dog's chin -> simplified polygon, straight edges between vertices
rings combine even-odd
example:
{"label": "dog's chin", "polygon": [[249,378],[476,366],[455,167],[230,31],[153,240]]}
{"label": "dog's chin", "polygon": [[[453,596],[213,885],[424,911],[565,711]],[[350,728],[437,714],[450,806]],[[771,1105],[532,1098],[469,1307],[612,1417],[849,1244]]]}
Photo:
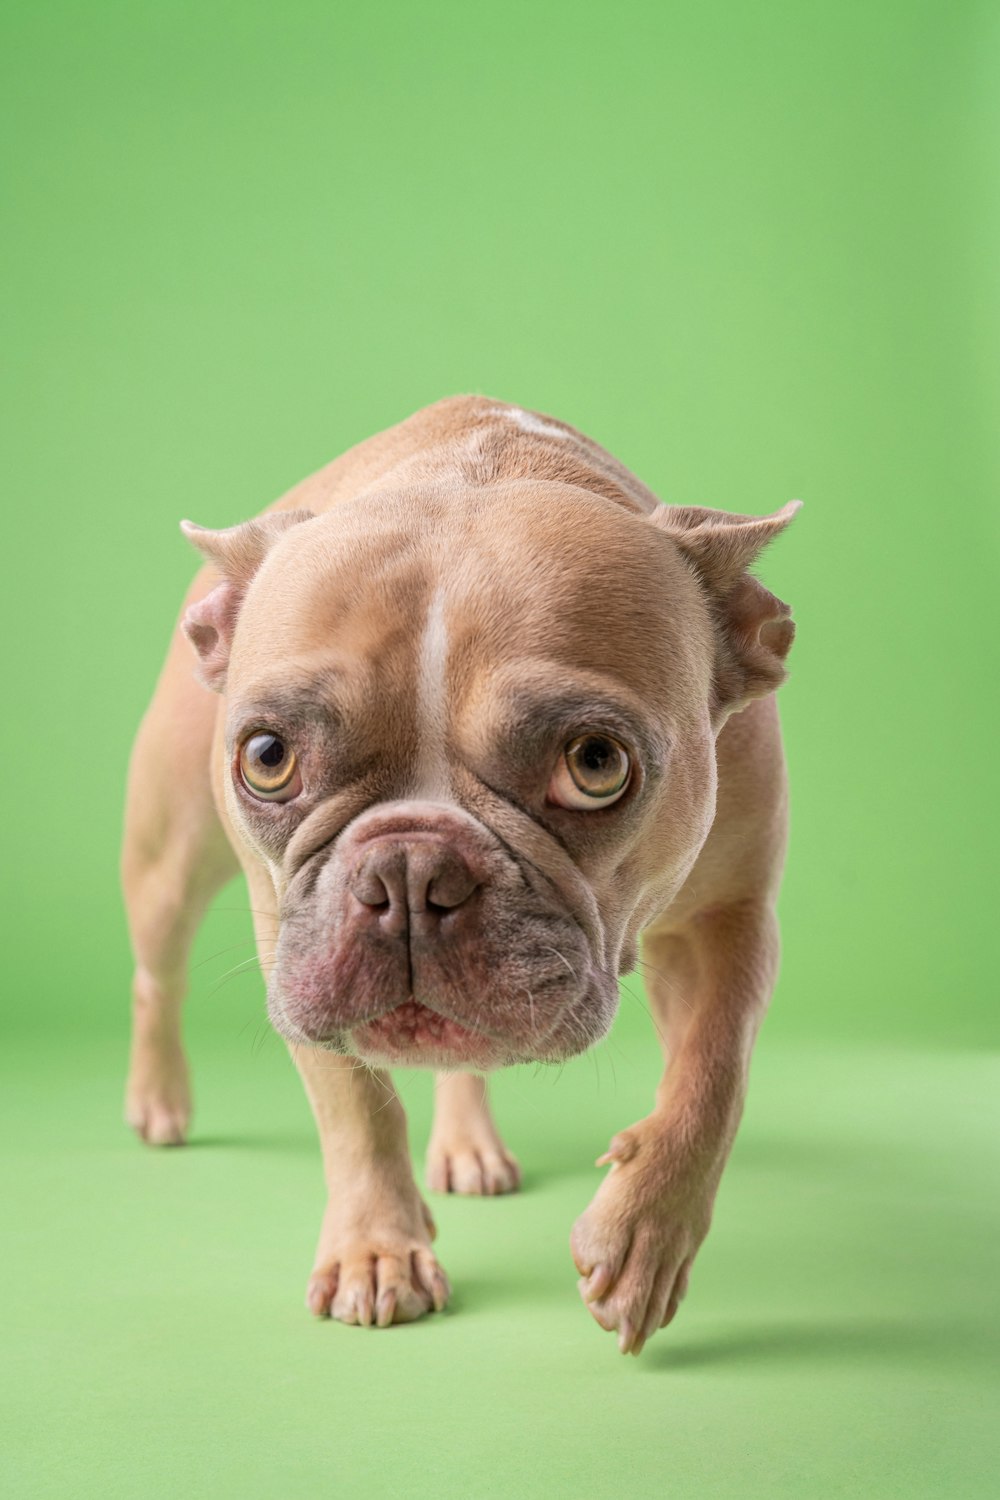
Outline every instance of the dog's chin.
{"label": "dog's chin", "polygon": [[372,1065],[384,1066],[491,1071],[521,1060],[508,1042],[458,1022],[414,1000],[410,999],[382,1016],[355,1026],[345,1033],[346,1051]]}
{"label": "dog's chin", "polygon": [[307,1026],[290,1024],[288,1016],[272,1014],[273,1025],[289,1042],[353,1057],[373,1067],[398,1067],[485,1072],[535,1059],[532,1049],[518,1049],[512,1041],[462,1024],[412,999],[377,1017],[334,1032],[314,1032]]}
{"label": "dog's chin", "polygon": [[335,1028],[330,1025],[331,1016],[298,1012],[284,1004],[273,991],[268,1000],[272,1024],[294,1046],[312,1047],[356,1058],[369,1066],[488,1072],[521,1063],[561,1064],[598,1042],[609,1029],[615,1006],[603,1002],[597,993],[588,996],[594,1003],[589,1006],[569,1005],[555,1025],[544,1032],[518,1035],[467,1024],[411,997],[376,1017],[349,1021]]}

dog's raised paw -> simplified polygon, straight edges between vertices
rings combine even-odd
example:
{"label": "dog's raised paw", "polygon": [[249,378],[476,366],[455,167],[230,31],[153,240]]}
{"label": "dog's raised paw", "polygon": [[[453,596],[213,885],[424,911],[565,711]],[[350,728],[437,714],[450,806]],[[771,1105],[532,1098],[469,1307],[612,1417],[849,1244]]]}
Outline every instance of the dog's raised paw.
{"label": "dog's raised paw", "polygon": [[709,1227],[714,1183],[678,1182],[669,1169],[676,1157],[666,1136],[658,1134],[655,1122],[646,1120],[615,1137],[608,1152],[597,1161],[612,1166],[591,1204],[576,1222],[571,1235],[571,1250],[580,1278],[578,1286],[582,1300],[600,1328],[617,1334],[621,1353],[639,1355],[649,1336],[672,1321],[687,1288],[692,1262]]}

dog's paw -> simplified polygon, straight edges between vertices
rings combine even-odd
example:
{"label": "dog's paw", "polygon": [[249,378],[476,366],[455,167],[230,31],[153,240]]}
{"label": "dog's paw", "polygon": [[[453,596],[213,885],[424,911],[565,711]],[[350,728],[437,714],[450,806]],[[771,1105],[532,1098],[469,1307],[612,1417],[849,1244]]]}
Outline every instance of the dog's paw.
{"label": "dog's paw", "polygon": [[521,1173],[517,1160],[507,1149],[493,1121],[485,1079],[472,1073],[439,1074],[435,1088],[435,1117],[426,1159],[426,1180],[431,1191],[476,1196],[492,1196],[516,1191],[520,1185]]}
{"label": "dog's paw", "polygon": [[450,1295],[449,1282],[430,1246],[437,1231],[432,1217],[414,1185],[404,1186],[390,1180],[370,1182],[367,1192],[332,1195],[325,1214],[316,1259],[307,1289],[306,1306],[315,1315],[352,1325],[385,1327],[415,1320],[432,1311],[442,1311]]}
{"label": "dog's paw", "polygon": [[133,1046],[126,1092],[125,1121],[148,1145],[173,1146],[184,1144],[191,1115],[191,1097],[186,1059],[179,1043],[167,1045],[137,1038]]}
{"label": "dog's paw", "polygon": [[331,1258],[327,1258],[312,1271],[307,1293],[307,1308],[318,1317],[329,1317],[349,1325],[386,1327],[394,1324],[411,1322],[432,1311],[442,1311],[450,1295],[449,1281],[429,1245],[373,1236],[344,1246]]}
{"label": "dog's paw", "polygon": [[687,1288],[692,1261],[709,1228],[715,1184],[679,1182],[670,1170],[670,1139],[652,1116],[616,1136],[598,1164],[612,1167],[589,1207],[575,1224],[571,1236],[571,1250],[580,1278],[578,1285],[582,1299],[595,1320],[604,1330],[617,1333],[620,1352],[638,1355],[649,1336],[672,1321]]}
{"label": "dog's paw", "polygon": [[467,1195],[492,1196],[516,1191],[520,1187],[521,1175],[519,1163],[507,1149],[489,1120],[474,1120],[459,1124],[453,1123],[445,1130],[434,1130],[428,1149],[426,1164],[426,1182],[431,1191]]}

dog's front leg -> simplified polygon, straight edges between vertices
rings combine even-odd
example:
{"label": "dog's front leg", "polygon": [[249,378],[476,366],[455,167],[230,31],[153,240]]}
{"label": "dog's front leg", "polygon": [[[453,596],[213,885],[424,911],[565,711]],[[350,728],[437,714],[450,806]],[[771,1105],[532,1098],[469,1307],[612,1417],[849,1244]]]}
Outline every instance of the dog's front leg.
{"label": "dog's front leg", "polygon": [[430,1311],[443,1309],[450,1292],[447,1279],[431,1249],[435,1226],[414,1182],[408,1148],[405,1114],[386,1072],[372,1071],[354,1059],[298,1045],[291,1050],[309,1097],[320,1134],[328,1198],[306,1302],[312,1312],[351,1324],[384,1326],[413,1320]]}
{"label": "dog's front leg", "polygon": [[770,907],[753,901],[733,903],[692,917],[681,927],[647,934],[644,944],[646,985],[667,1061],[652,1114],[615,1136],[598,1165],[609,1164],[611,1169],[590,1206],[574,1226],[570,1245],[581,1277],[580,1293],[596,1321],[606,1330],[617,1331],[620,1351],[638,1354],[651,1334],[671,1321],[685,1292],[692,1262],[709,1228],[716,1191],[740,1119],[752,1045],[769,997],[777,968],[777,927]]}

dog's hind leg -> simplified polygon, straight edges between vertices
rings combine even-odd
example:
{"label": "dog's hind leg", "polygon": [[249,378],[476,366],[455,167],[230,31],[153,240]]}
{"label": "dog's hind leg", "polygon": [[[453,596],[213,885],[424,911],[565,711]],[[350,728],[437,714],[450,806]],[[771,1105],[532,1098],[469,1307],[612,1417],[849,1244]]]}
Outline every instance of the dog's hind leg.
{"label": "dog's hind leg", "polygon": [[519,1164],[505,1146],[494,1123],[489,1105],[486,1080],[478,1075],[466,1073],[439,1073],[435,1079],[435,1099],[434,1122],[427,1155],[426,1180],[430,1190],[468,1195],[496,1195],[514,1191],[520,1186],[521,1174]]}
{"label": "dog's hind leg", "polygon": [[[189,952],[195,933],[215,892],[237,871],[237,864],[214,807],[210,782],[210,750],[219,699],[194,680],[191,648],[177,630],[155,694],[137,735],[130,766],[122,857],[122,882],[135,965],[133,986],[132,1039],[125,1108],[126,1122],[150,1145],[174,1145],[183,1143],[191,1109],[187,1066],[181,1038],[181,1007],[186,987]],[[202,581],[191,592],[205,592]]]}

